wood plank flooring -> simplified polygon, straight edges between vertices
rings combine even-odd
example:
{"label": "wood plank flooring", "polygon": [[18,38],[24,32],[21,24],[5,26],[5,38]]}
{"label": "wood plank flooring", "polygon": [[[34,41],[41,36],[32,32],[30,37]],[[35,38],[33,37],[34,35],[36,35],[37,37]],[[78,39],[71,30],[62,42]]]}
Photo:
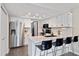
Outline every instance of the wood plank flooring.
{"label": "wood plank flooring", "polygon": [[[9,55],[8,53],[7,56],[28,56],[28,46],[21,46],[23,47],[14,48],[10,49]],[[78,56],[78,55],[71,52],[67,52],[69,53],[66,53],[60,56]]]}
{"label": "wood plank flooring", "polygon": [[9,56],[28,56],[28,46],[24,46],[16,48],[11,48],[9,54],[6,55]]}

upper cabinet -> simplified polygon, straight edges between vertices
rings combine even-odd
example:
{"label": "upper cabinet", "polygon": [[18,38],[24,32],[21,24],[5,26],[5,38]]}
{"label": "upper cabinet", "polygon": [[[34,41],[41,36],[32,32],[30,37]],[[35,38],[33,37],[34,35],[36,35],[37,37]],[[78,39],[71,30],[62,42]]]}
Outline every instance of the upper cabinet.
{"label": "upper cabinet", "polygon": [[54,17],[50,19],[48,21],[48,18],[46,22],[48,22],[50,28],[51,27],[56,27],[57,23],[56,17]]}
{"label": "upper cabinet", "polygon": [[68,26],[72,27],[72,13],[69,13],[68,16]]}
{"label": "upper cabinet", "polygon": [[68,12],[69,13],[62,14],[64,15],[56,16],[56,20],[55,23],[56,27],[72,27],[72,13]]}
{"label": "upper cabinet", "polygon": [[72,13],[71,12],[67,12],[67,13],[62,14],[58,16],[50,18],[50,19],[43,20],[42,23],[48,23],[49,25],[49,27],[69,27],[67,28],[72,27]]}
{"label": "upper cabinet", "polygon": [[63,24],[63,19],[62,14],[61,16],[57,16],[56,19],[56,27],[60,27],[63,26],[64,22]]}

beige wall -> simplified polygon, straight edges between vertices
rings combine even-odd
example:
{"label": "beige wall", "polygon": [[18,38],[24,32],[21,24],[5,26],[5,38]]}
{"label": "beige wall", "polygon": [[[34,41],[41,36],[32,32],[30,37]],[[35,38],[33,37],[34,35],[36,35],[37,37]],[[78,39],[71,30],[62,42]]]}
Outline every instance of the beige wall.
{"label": "beige wall", "polygon": [[79,7],[78,9],[74,9],[72,12],[72,21],[73,31],[73,35],[79,35]]}

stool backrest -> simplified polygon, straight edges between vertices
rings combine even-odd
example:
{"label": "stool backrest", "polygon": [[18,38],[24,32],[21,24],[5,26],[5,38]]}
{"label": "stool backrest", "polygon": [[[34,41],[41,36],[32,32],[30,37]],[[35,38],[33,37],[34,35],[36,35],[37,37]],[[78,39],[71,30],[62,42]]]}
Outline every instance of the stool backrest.
{"label": "stool backrest", "polygon": [[72,37],[67,37],[65,41],[65,44],[70,44],[72,41]]}
{"label": "stool backrest", "polygon": [[52,46],[52,40],[47,40],[49,41],[42,41],[42,45],[45,51],[46,50],[47,50],[51,48]]}
{"label": "stool backrest", "polygon": [[78,36],[74,36],[73,41],[74,42],[78,42]]}
{"label": "stool backrest", "polygon": [[54,46],[62,46],[63,44],[63,38],[57,38],[56,41],[56,45]]}

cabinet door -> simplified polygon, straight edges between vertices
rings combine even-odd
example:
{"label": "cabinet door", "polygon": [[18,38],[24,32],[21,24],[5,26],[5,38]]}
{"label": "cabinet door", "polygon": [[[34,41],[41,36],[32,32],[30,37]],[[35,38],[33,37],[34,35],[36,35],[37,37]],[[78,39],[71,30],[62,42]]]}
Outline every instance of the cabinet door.
{"label": "cabinet door", "polygon": [[62,16],[57,16],[57,26],[60,27],[62,26],[63,22],[63,16],[61,15]]}
{"label": "cabinet door", "polygon": [[61,21],[60,19],[61,25],[59,26],[63,27],[61,26],[65,26],[64,15],[61,15]]}
{"label": "cabinet door", "polygon": [[72,13],[71,13],[69,14],[68,15],[68,26],[72,27]]}
{"label": "cabinet door", "polygon": [[66,13],[64,16],[64,25],[70,27],[72,26],[72,14]]}
{"label": "cabinet door", "polygon": [[56,19],[57,19],[56,23],[57,25],[55,26],[59,27],[61,23],[60,22],[60,16],[57,16]]}
{"label": "cabinet door", "polygon": [[66,13],[64,16],[64,26],[68,26],[68,15]]}
{"label": "cabinet door", "polygon": [[49,23],[49,27],[55,27],[56,25],[56,21],[57,21],[56,17],[52,17],[54,18],[47,20],[47,23],[49,21],[48,25]]}

